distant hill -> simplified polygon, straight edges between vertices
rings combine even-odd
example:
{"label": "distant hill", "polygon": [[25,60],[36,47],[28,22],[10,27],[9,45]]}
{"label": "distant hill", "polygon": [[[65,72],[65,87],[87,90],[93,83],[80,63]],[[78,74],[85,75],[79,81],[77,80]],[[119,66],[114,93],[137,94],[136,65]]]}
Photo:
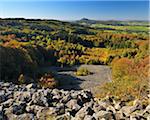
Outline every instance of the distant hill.
{"label": "distant hill", "polygon": [[106,25],[121,26],[128,26],[132,25],[136,26],[134,25],[141,26],[141,25],[144,26],[142,25],[147,26],[149,25],[149,22],[147,21],[142,20],[144,21],[140,20],[142,21],[139,20],[128,20],[124,21],[118,20],[94,20],[86,18],[83,18],[74,22],[80,24],[84,25],[88,25],[89,26],[93,24],[102,24]]}

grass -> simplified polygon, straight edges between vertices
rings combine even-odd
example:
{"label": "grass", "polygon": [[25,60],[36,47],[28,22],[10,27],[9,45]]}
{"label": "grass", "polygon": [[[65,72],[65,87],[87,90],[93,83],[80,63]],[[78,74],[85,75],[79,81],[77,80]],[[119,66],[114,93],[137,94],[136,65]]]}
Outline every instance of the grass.
{"label": "grass", "polygon": [[148,27],[144,26],[131,26],[133,25],[129,26],[116,26],[110,25],[98,24],[94,24],[92,25],[91,26],[91,27],[102,28],[109,28],[117,30],[121,30],[130,31],[135,31],[148,32],[149,31]]}
{"label": "grass", "polygon": [[87,68],[79,68],[76,72],[75,74],[78,76],[86,76],[92,74]]}

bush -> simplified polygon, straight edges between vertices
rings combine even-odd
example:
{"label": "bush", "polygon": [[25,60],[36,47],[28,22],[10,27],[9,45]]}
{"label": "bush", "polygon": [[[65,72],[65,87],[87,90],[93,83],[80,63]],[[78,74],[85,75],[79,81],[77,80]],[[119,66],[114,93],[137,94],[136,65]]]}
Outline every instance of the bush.
{"label": "bush", "polygon": [[36,81],[31,78],[25,75],[21,74],[20,75],[18,78],[18,82],[16,83],[23,84],[28,84]]}
{"label": "bush", "polygon": [[78,76],[86,76],[92,74],[87,68],[79,68],[76,72],[75,74]]}
{"label": "bush", "polygon": [[22,74],[21,74],[18,79],[18,81],[21,85],[22,84],[26,82],[25,76]]}
{"label": "bush", "polygon": [[58,85],[58,81],[56,80],[52,74],[46,74],[40,78],[39,83],[40,85],[46,88],[54,88]]}
{"label": "bush", "polygon": [[120,99],[125,100],[132,100],[136,98],[144,98],[147,96],[148,86],[148,72],[149,60],[147,56],[146,58],[142,60],[137,63],[136,63],[133,61],[126,58],[122,58],[114,61],[112,65],[112,74],[113,78],[112,82],[104,84],[100,89],[104,90],[103,91],[100,97],[104,97],[107,93],[109,95],[118,96]]}

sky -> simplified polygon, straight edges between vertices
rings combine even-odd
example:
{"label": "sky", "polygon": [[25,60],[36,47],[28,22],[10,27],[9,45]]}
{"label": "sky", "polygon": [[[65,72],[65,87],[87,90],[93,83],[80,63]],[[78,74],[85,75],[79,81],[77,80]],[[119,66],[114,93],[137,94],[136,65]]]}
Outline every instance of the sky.
{"label": "sky", "polygon": [[18,1],[20,0],[13,1],[9,0],[3,1],[5,0],[0,0],[0,18],[32,18],[47,19],[68,20],[78,20],[82,18],[85,18],[97,20],[148,20],[149,18],[149,5],[148,1],[97,1],[78,1],[80,0],[74,1],[41,1],[43,0],[32,1],[26,0],[28,1],[23,0]]}

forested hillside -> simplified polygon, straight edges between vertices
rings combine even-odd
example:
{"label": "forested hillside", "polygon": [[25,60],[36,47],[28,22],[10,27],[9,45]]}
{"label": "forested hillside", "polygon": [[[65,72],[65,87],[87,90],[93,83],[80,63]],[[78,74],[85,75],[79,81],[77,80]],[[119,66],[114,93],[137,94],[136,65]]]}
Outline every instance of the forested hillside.
{"label": "forested hillside", "polygon": [[62,66],[60,67],[85,64],[107,65],[112,66],[113,82],[107,84],[102,87],[105,90],[106,94],[124,96],[130,95],[134,97],[136,96],[140,97],[146,94],[148,85],[148,70],[149,58],[148,47],[149,49],[148,23],[141,21],[134,21],[130,22],[126,21],[90,21],[87,19],[83,19],[79,21],[71,22],[67,22],[55,20],[50,20],[28,19],[19,18],[17,19],[0,19],[0,58],[1,56],[0,66],[1,80],[5,81],[9,81],[17,83],[21,81],[25,76],[28,77],[28,81],[25,81],[22,83],[39,82],[39,78],[44,74],[38,69],[42,66]]}

